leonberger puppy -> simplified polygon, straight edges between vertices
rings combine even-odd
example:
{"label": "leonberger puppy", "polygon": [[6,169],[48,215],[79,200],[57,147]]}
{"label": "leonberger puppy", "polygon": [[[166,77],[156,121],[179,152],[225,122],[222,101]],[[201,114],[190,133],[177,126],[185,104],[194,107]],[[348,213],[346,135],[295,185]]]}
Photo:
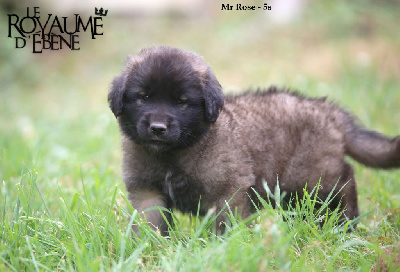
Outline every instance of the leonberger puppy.
{"label": "leonberger puppy", "polygon": [[[130,56],[122,73],[114,79],[108,98],[111,110],[117,118],[122,135],[123,164],[122,173],[131,204],[152,227],[160,231],[162,235],[168,235],[168,224],[172,225],[170,213],[164,210],[177,209],[183,212],[204,215],[212,208],[220,211],[228,204],[231,210],[235,209],[244,218],[249,216],[254,209],[254,191],[263,197],[268,198],[263,182],[273,192],[279,179],[280,191],[285,191],[288,196],[302,195],[304,188],[312,189],[320,182],[318,197],[324,201],[332,191],[336,198],[329,203],[332,209],[340,207],[346,220],[359,216],[356,185],[352,167],[344,161],[346,154],[367,166],[378,168],[392,168],[400,166],[400,136],[391,139],[376,132],[362,128],[350,114],[334,104],[321,99],[308,98],[296,93],[272,87],[265,90],[237,95],[223,95],[221,86],[208,64],[199,55],[181,49],[161,46],[144,49],[135,56]],[[223,231],[225,218],[222,212],[216,219],[216,226]],[[166,209],[154,209],[159,206]]]}

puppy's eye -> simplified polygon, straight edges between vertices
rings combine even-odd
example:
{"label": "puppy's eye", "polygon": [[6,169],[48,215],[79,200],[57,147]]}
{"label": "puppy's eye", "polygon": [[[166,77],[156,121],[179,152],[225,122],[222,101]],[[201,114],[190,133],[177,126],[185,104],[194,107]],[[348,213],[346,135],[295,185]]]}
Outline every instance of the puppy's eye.
{"label": "puppy's eye", "polygon": [[145,94],[141,96],[141,99],[145,101],[148,101],[149,99],[149,95],[148,95]]}
{"label": "puppy's eye", "polygon": [[182,98],[177,100],[177,104],[182,105],[180,104],[184,104],[188,101],[186,100],[188,99]]}

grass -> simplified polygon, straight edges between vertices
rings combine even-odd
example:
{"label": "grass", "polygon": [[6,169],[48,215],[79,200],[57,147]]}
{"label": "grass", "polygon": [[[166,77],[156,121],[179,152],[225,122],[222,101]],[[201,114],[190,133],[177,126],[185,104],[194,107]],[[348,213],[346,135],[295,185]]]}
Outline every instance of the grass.
{"label": "grass", "polygon": [[[338,222],[339,214],[334,211],[327,215],[315,209],[315,194],[306,194],[292,210],[284,210],[264,202],[264,208],[254,215],[251,227],[231,214],[232,225],[224,236],[212,235],[212,214],[202,218],[175,213],[175,226],[169,239],[163,238],[143,224],[140,228],[145,238],[135,239],[125,215],[135,221],[136,215],[127,202],[120,175],[120,150],[117,124],[107,105],[106,96],[112,77],[119,73],[126,54],[134,54],[139,48],[155,44],[170,44],[194,50],[202,54],[211,64],[226,92],[237,92],[247,87],[267,86],[271,83],[297,89],[310,96],[327,96],[355,114],[365,126],[392,136],[399,134],[400,106],[398,63],[400,34],[397,30],[398,15],[395,2],[379,3],[372,1],[362,6],[344,1],[326,4],[309,1],[310,6],[296,23],[285,26],[264,25],[260,14],[224,13],[212,18],[177,21],[167,17],[105,20],[105,35],[98,40],[82,40],[82,51],[34,55],[24,51],[16,53],[12,43],[2,42],[0,76],[0,246],[0,271],[119,271],[132,270],[191,271],[261,271],[265,270],[356,271],[398,271],[400,266],[400,172],[372,170],[354,162],[359,195],[359,204],[362,215],[356,231],[346,233]],[[0,29],[4,29],[7,23],[1,20]],[[326,222],[323,228],[318,227],[321,220]]]}
{"label": "grass", "polygon": [[[316,209],[315,204],[319,202],[315,192],[308,193],[292,208],[284,210],[279,206],[275,208],[267,202],[263,202],[264,209],[260,210],[252,219],[252,227],[248,227],[245,222],[236,219],[231,211],[230,216],[232,225],[224,236],[215,236],[212,231],[210,222],[215,218],[211,213],[201,219],[194,216],[190,218],[179,215],[174,217],[176,226],[170,234],[171,238],[163,238],[143,223],[140,228],[143,238],[139,239],[133,234],[129,226],[137,217],[136,211],[126,210],[128,203],[124,194],[115,186],[109,190],[108,199],[97,205],[88,191],[95,191],[95,184],[87,184],[82,180],[82,194],[74,193],[71,197],[67,197],[56,182],[52,183],[55,188],[53,193],[54,207],[50,209],[38,180],[38,173],[28,172],[22,175],[20,182],[16,184],[18,197],[16,203],[10,203],[3,184],[4,207],[12,206],[13,210],[7,217],[3,211],[1,236],[2,240],[0,257],[5,268],[16,271],[26,270],[31,271],[75,270],[80,271],[122,271],[135,269],[172,271],[225,270],[251,271],[264,270],[290,270],[308,267],[329,271],[339,269],[355,269],[366,271],[375,264],[378,256],[383,257],[387,266],[392,266],[399,249],[395,247],[399,237],[399,223],[396,218],[389,219],[388,215],[375,227],[361,226],[356,232],[346,233],[347,224],[343,225],[339,224],[340,215],[336,210],[327,214],[323,208]],[[132,215],[130,222],[126,221],[124,215]],[[279,192],[275,192],[275,200],[280,198]],[[325,224],[320,228],[321,220]]]}

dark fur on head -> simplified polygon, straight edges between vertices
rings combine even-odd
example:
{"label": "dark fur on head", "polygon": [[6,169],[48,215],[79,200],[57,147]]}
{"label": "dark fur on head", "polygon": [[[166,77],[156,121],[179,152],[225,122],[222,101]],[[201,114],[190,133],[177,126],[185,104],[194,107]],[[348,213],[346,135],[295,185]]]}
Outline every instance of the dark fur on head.
{"label": "dark fur on head", "polygon": [[[112,84],[112,89],[108,96],[110,107],[114,114],[119,120],[122,131],[133,140],[148,147],[154,151],[163,151],[178,147],[186,147],[199,139],[208,129],[209,125],[217,120],[224,101],[221,87],[208,65],[203,61],[201,57],[193,53],[169,47],[155,47],[142,50],[138,55],[128,58],[126,68],[121,75],[115,78]],[[190,117],[198,116],[194,119]]]}

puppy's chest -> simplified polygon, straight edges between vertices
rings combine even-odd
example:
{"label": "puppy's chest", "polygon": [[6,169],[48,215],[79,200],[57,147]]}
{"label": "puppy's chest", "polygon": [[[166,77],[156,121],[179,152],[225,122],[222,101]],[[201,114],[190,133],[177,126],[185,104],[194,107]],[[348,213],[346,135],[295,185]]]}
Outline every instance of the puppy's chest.
{"label": "puppy's chest", "polygon": [[[168,169],[165,173],[164,179],[162,183],[162,190],[167,199],[168,205],[178,209],[183,212],[197,213],[199,202],[203,196],[204,199],[205,195],[205,192],[201,182],[197,181],[182,171],[178,169]],[[205,213],[202,208],[200,208],[200,214]],[[202,207],[204,205],[199,205]]]}

